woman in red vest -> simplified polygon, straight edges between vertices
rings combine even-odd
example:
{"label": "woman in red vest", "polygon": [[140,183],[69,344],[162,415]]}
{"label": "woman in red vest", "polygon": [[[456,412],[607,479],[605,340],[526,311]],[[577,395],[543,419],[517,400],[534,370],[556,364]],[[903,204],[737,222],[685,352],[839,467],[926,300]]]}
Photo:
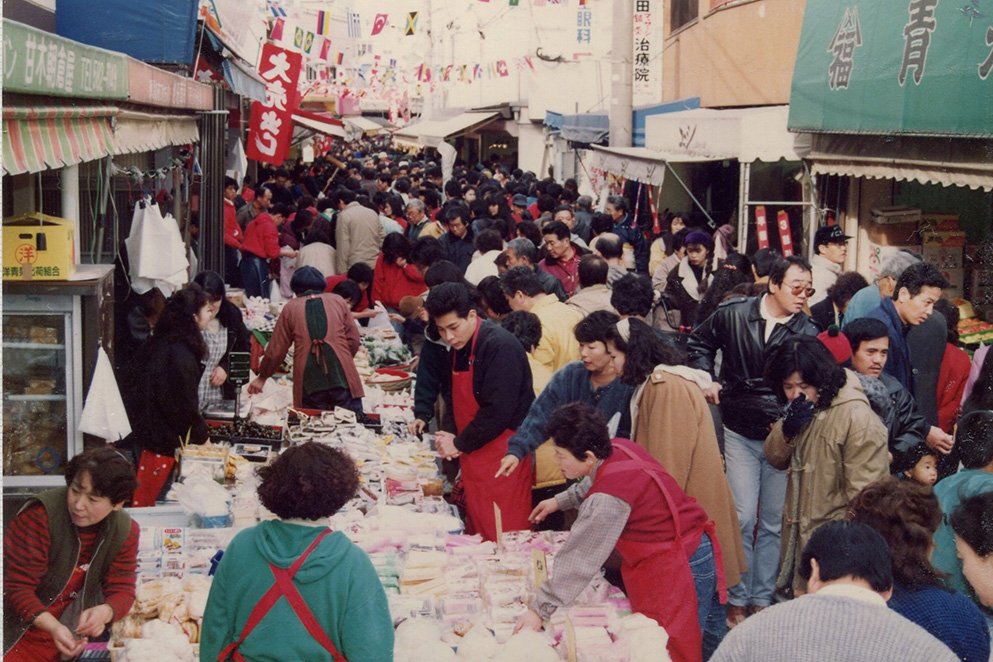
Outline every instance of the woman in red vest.
{"label": "woman in red vest", "polygon": [[572,605],[615,548],[622,559],[621,572],[632,610],[656,620],[668,633],[668,652],[674,662],[702,661],[702,639],[698,605],[701,599],[709,602],[715,590],[723,590],[722,563],[712,523],[698,503],[683,492],[673,478],[644,449],[625,439],[610,439],[604,418],[589,405],[575,403],[563,406],[552,415],[544,431],[554,441],[556,461],[567,478],[581,480],[563,493],[539,503],[531,514],[531,521],[539,522],[552,513],[574,507],[580,511],[566,543],[556,556],[552,577],[540,589],[530,610],[519,619],[517,628],[539,629],[556,609]]}

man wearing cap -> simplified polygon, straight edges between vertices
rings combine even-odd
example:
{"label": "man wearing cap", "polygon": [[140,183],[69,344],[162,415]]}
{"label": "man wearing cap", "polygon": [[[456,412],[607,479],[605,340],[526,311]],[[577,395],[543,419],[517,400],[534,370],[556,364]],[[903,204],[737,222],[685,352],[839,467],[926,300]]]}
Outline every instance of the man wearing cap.
{"label": "man wearing cap", "polygon": [[820,227],[815,234],[814,247],[815,254],[811,259],[814,293],[808,304],[812,306],[827,298],[827,289],[836,281],[838,276],[842,271],[847,254],[847,242],[849,238],[838,225]]}
{"label": "man wearing cap", "polygon": [[512,216],[517,224],[525,220],[534,220],[527,208],[528,206],[528,198],[524,195],[519,193],[514,195],[511,200]]}

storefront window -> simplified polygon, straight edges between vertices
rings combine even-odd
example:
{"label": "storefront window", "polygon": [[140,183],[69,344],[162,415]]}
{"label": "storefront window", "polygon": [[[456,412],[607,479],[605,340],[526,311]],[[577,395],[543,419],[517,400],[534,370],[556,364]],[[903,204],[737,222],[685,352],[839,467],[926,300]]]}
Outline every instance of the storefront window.
{"label": "storefront window", "polygon": [[679,29],[694,20],[698,17],[698,8],[699,0],[672,0],[670,7],[670,33]]}

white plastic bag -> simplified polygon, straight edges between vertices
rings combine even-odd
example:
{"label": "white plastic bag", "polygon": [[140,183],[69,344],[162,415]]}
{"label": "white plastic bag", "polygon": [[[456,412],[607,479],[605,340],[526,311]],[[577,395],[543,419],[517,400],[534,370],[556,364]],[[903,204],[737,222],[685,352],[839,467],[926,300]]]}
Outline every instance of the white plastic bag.
{"label": "white plastic bag", "polygon": [[376,300],[374,308],[378,312],[374,317],[370,318],[367,328],[368,332],[377,329],[392,329],[392,325],[390,321],[388,312],[382,303]]}
{"label": "white plastic bag", "polygon": [[80,431],[105,439],[108,443],[118,441],[130,434],[132,430],[109,358],[102,346],[98,349],[97,361],[78,427]]}

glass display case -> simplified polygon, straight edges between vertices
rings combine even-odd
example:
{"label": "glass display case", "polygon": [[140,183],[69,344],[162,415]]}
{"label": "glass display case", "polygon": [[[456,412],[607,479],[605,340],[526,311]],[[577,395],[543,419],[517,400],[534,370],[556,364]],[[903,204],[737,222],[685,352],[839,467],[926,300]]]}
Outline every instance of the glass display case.
{"label": "glass display case", "polygon": [[2,335],[3,363],[2,376],[3,398],[3,471],[5,487],[46,487],[60,484],[68,459],[82,450],[82,435],[76,429],[82,402],[82,375],[79,352],[81,332],[79,298],[69,296],[9,295],[3,298]]}

